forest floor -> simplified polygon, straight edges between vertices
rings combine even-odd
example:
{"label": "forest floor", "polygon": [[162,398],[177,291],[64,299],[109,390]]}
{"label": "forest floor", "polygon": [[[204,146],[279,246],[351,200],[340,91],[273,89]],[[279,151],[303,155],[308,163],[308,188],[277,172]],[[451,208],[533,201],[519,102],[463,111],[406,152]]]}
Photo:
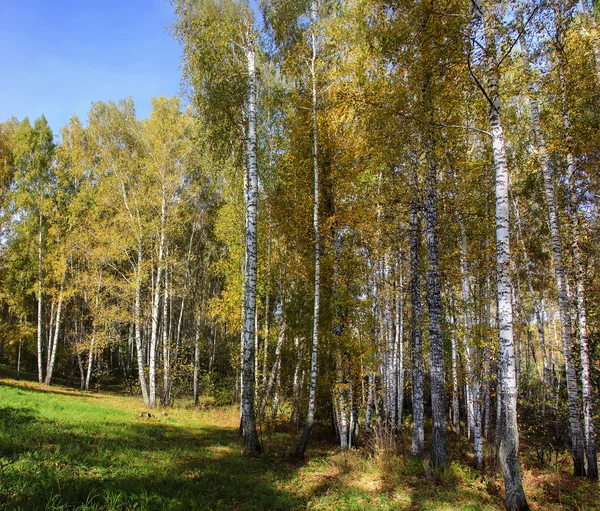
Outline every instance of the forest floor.
{"label": "forest floor", "polygon": [[[242,456],[238,431],[239,413],[235,407],[216,407],[202,410],[183,407],[168,409],[165,416],[159,411],[151,418],[139,417],[144,410],[139,398],[109,393],[84,393],[64,387],[50,387],[0,377],[0,509],[47,510],[152,510],[156,509],[207,510],[496,510],[503,509],[503,490],[501,477],[488,473],[484,475],[469,467],[470,457],[467,441],[455,435],[449,437],[451,466],[444,472],[431,474],[407,455],[408,441],[399,440],[396,456],[384,451],[377,455],[365,447],[343,455],[323,432],[316,431],[310,443],[306,462],[300,463],[288,457],[297,437],[296,431],[283,424],[261,433],[265,453],[258,457]],[[533,510],[600,509],[600,493],[597,485],[570,476],[569,454],[559,457],[558,466],[536,467],[524,452],[524,485]]]}

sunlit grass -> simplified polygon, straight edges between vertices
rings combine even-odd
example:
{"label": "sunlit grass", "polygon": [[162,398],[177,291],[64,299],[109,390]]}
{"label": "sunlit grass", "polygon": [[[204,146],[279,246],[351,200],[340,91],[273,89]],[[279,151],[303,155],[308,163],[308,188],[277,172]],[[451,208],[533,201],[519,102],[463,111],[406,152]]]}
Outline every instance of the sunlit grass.
{"label": "sunlit grass", "polygon": [[[423,464],[410,458],[407,453],[370,453],[366,448],[341,454],[323,433],[315,432],[306,463],[299,463],[290,458],[296,436],[294,428],[280,424],[274,429],[263,426],[261,431],[265,453],[256,458],[242,456],[238,434],[239,412],[234,406],[199,410],[184,406],[154,413],[153,419],[138,416],[144,410],[139,399],[112,394],[84,393],[61,387],[50,388],[3,378],[0,382],[0,509],[126,510],[131,509],[301,510],[364,510],[497,510],[503,508],[502,483],[497,475],[480,473],[457,460],[468,458],[468,444],[457,438],[451,438],[453,462],[446,471],[428,473]],[[525,464],[524,478],[531,507],[538,510],[593,509],[598,496],[597,486],[569,477],[568,458],[560,458],[561,466],[542,469]]]}

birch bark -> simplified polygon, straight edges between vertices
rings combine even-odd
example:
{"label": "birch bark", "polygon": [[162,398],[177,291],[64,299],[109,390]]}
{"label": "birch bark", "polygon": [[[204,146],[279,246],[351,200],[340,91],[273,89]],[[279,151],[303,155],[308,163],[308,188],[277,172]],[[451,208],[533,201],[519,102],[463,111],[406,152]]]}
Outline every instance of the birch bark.
{"label": "birch bark", "polygon": [[[564,48],[561,41],[561,25],[557,23],[558,57],[558,71],[561,90],[561,100],[563,124],[563,135],[566,152],[569,205],[569,215],[572,238],[571,244],[573,256],[575,279],[576,316],[579,333],[579,337],[581,372],[581,384],[583,404],[583,429],[587,462],[587,476],[592,480],[598,480],[598,467],[593,416],[590,373],[589,346],[587,328],[587,313],[585,305],[585,269],[582,258],[580,246],[580,226],[578,213],[579,205],[576,178],[576,162],[572,144],[570,111],[567,98],[567,84],[565,76],[565,61]],[[596,37],[594,49],[598,50]],[[597,65],[600,65],[600,61],[596,60]],[[539,124],[539,114],[536,120]]]}
{"label": "birch bark", "polygon": [[321,253],[319,219],[319,181],[318,148],[317,99],[317,82],[316,71],[317,49],[317,22],[318,12],[316,0],[312,0],[310,11],[310,33],[312,54],[310,64],[312,95],[312,114],[313,148],[314,193],[313,208],[313,225],[315,241],[315,268],[314,291],[313,329],[312,342],[308,410],[304,429],[296,448],[295,454],[297,458],[302,459],[304,455],[314,420],[318,371],[319,320],[320,306],[320,265]]}
{"label": "birch bark", "polygon": [[483,23],[484,37],[484,46],[487,52],[488,66],[486,71],[488,88],[487,93],[489,105],[489,121],[491,129],[496,187],[496,262],[497,284],[498,323],[500,337],[501,399],[501,435],[499,456],[505,484],[507,510],[529,510],[524,493],[518,456],[517,394],[515,363],[515,351],[513,333],[513,315],[511,298],[509,218],[509,204],[508,189],[509,177],[504,136],[500,112],[499,74],[495,43],[497,34],[487,11],[483,7],[481,0],[472,0],[474,21]]}
{"label": "birch bark", "polygon": [[241,418],[243,441],[243,449],[245,453],[259,453],[261,448],[256,429],[254,402],[255,394],[254,390],[255,376],[255,322],[257,278],[257,231],[258,197],[257,149],[256,130],[256,83],[255,54],[252,28],[248,26],[248,38],[246,52],[248,71],[248,127],[247,150],[248,174],[248,189],[246,215],[247,228],[246,233],[246,253],[244,307],[244,339],[242,372],[243,376]]}
{"label": "birch bark", "polygon": [[49,364],[48,364],[45,382],[46,385],[50,385],[52,377],[56,359],[57,347],[59,338],[61,321],[61,316],[64,298],[64,286],[67,272],[67,268],[65,267],[63,274],[59,291],[59,295],[54,329],[52,347]]}
{"label": "birch bark", "polygon": [[445,378],[443,344],[441,324],[441,294],[439,272],[438,228],[437,195],[437,167],[434,155],[434,144],[432,134],[428,131],[426,138],[427,168],[426,201],[425,206],[427,250],[428,258],[427,283],[427,292],[429,315],[430,360],[432,415],[432,444],[430,459],[431,466],[435,468],[441,468],[446,466],[446,413]]}
{"label": "birch bark", "polygon": [[418,215],[417,199],[413,197],[410,208],[410,250],[411,256],[410,260],[411,272],[411,328],[412,362],[412,396],[413,418],[413,429],[411,451],[411,455],[422,459],[424,455],[424,390],[423,385],[424,375],[421,321],[422,311],[420,293],[420,238],[421,234]]}
{"label": "birch bark", "polygon": [[43,307],[43,235],[42,228],[43,218],[40,206],[39,215],[38,256],[38,275],[37,304],[37,351],[38,373],[38,382],[43,383],[43,367],[42,344]]}

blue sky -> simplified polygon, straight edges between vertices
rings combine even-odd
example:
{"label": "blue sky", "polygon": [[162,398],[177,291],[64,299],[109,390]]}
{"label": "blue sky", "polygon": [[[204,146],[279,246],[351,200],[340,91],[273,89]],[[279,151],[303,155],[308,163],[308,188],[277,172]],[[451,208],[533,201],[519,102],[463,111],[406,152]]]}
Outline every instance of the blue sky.
{"label": "blue sky", "polygon": [[179,95],[181,47],[164,29],[173,20],[173,9],[168,0],[0,0],[0,61],[2,77],[0,81],[0,122],[12,117],[34,119],[44,113],[55,133],[75,114],[85,121],[92,101],[118,100],[130,96],[134,99],[138,117],[148,117],[151,97],[163,95]]}

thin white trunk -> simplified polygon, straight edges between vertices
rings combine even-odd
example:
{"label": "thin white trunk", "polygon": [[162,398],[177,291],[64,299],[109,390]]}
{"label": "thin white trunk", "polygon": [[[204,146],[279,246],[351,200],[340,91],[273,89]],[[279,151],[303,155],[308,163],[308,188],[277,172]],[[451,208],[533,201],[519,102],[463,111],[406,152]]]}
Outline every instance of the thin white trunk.
{"label": "thin white trunk", "polygon": [[399,273],[397,283],[395,290],[395,340],[397,348],[397,418],[396,429],[401,432],[403,416],[404,394],[404,325],[403,321],[404,307],[404,299],[403,280],[402,265],[401,258],[398,265]]}
{"label": "thin white trunk", "polygon": [[88,356],[87,370],[86,374],[85,385],[85,391],[89,391],[92,372],[93,372],[93,364],[95,345],[96,333],[96,329],[94,325],[93,329],[90,346]]}
{"label": "thin white trunk", "polygon": [[314,194],[313,203],[313,223],[315,247],[314,305],[313,310],[313,327],[308,408],[304,429],[296,448],[295,454],[297,458],[303,459],[314,421],[318,368],[319,323],[320,303],[320,251],[319,204],[319,181],[318,148],[317,99],[317,84],[316,71],[317,49],[317,0],[312,0],[310,11],[310,32],[312,53],[310,66],[312,93],[312,115],[313,149]]}
{"label": "thin white trunk", "polygon": [[244,336],[242,372],[243,378],[242,393],[241,420],[243,439],[243,448],[245,453],[258,453],[261,449],[256,428],[254,405],[255,391],[255,328],[257,273],[257,231],[258,197],[257,149],[256,132],[256,86],[255,55],[252,31],[252,27],[248,26],[248,39],[246,51],[248,70],[248,131],[247,150],[248,172],[248,190],[246,210],[246,254],[244,312]]}
{"label": "thin white trunk", "polygon": [[194,404],[196,407],[199,403],[199,375],[200,353],[200,343],[201,321],[201,305],[198,303],[197,308],[195,326],[194,348],[193,369],[193,386]]}
{"label": "thin white trunk", "polygon": [[161,200],[161,209],[160,228],[156,279],[154,283],[154,295],[152,304],[151,321],[151,333],[149,351],[149,408],[156,408],[156,353],[158,345],[158,331],[159,323],[161,286],[165,245],[166,204],[165,190],[163,181],[162,197]]}
{"label": "thin white trunk", "polygon": [[[270,299],[269,290],[267,289],[265,304],[264,334],[263,347],[262,376],[262,388],[264,389],[266,384],[267,378],[268,351],[269,345],[269,315]],[[269,269],[266,275],[270,275]],[[270,240],[269,242],[269,253],[270,251]]]}
{"label": "thin white trunk", "polygon": [[299,425],[299,418],[300,396],[302,384],[301,384],[300,380],[302,356],[302,345],[298,337],[294,337],[294,343],[296,358],[296,364],[293,379],[292,402],[292,413],[290,419],[291,423],[297,426]]}
{"label": "thin white trunk", "polygon": [[162,406],[167,406],[170,401],[170,388],[169,368],[170,366],[169,333],[167,329],[168,303],[169,299],[169,290],[167,274],[165,271],[165,279],[163,302],[163,320],[162,341],[163,363],[163,378],[162,401]]}
{"label": "thin white trunk", "polygon": [[144,359],[142,339],[141,310],[141,284],[142,272],[143,254],[140,240],[138,243],[138,259],[136,271],[136,279],[135,302],[134,310],[135,330],[135,339],[138,370],[138,377],[144,405],[148,405],[149,403],[148,388],[145,375],[144,366]]}
{"label": "thin white trunk", "polygon": [[573,256],[575,279],[576,314],[579,337],[581,372],[581,385],[583,405],[583,423],[585,446],[587,461],[587,475],[590,480],[598,481],[598,465],[595,441],[595,431],[593,419],[593,415],[588,336],[587,329],[587,313],[585,305],[585,267],[582,257],[580,243],[579,199],[577,191],[575,158],[572,148],[570,112],[568,107],[567,98],[566,80],[563,72],[562,54],[561,52],[560,76],[562,99],[562,109],[565,145],[567,150],[567,169],[569,200],[570,226],[572,237],[571,244]]}
{"label": "thin white trunk", "polygon": [[412,397],[413,419],[413,428],[411,454],[419,458],[424,458],[424,379],[422,335],[421,325],[422,309],[420,295],[420,239],[421,233],[418,214],[417,198],[412,198],[410,209],[410,249],[411,257],[410,261],[411,271],[411,317],[412,371]]}
{"label": "thin white trunk", "polygon": [[280,330],[275,351],[275,360],[272,366],[270,374],[267,383],[264,388],[259,411],[259,416],[262,420],[264,416],[268,399],[278,376],[280,372],[281,352],[285,335],[285,324],[283,324]]}
{"label": "thin white trunk", "polygon": [[45,384],[50,385],[53,373],[54,365],[55,365],[57,348],[60,332],[61,316],[64,298],[63,293],[67,270],[66,266],[63,273],[63,274],[59,291],[59,295],[54,330],[51,354],[49,363],[47,367],[47,372],[45,380]]}
{"label": "thin white trunk", "polygon": [[457,350],[456,333],[454,325],[455,321],[453,316],[451,316],[450,320],[453,326],[451,334],[451,351],[452,373],[452,422],[456,434],[460,434],[460,416],[459,393],[457,362],[458,355]]}
{"label": "thin white trunk", "polygon": [[499,457],[505,484],[506,506],[509,511],[529,510],[524,493],[518,457],[519,439],[517,421],[517,394],[513,329],[513,315],[511,297],[509,217],[509,198],[508,194],[509,176],[506,154],[506,149],[500,112],[499,74],[495,43],[497,34],[492,19],[488,18],[480,0],[473,0],[473,15],[476,22],[481,21],[483,25],[485,46],[488,53],[487,79],[489,104],[489,119],[492,141],[495,173],[496,217],[496,262],[497,284],[498,322],[500,338],[501,396],[501,420],[502,430]]}
{"label": "thin white trunk", "polygon": [[47,338],[46,365],[46,369],[48,372],[48,367],[50,363],[51,355],[52,351],[53,335],[55,315],[56,304],[54,300],[51,303],[50,318],[49,325],[47,331]]}
{"label": "thin white trunk", "polygon": [[39,215],[39,226],[38,249],[38,271],[37,310],[37,349],[38,371],[38,382],[43,383],[43,371],[42,342],[43,308],[43,259],[42,255],[43,251],[43,218],[40,206]]}
{"label": "thin white trunk", "polygon": [[20,379],[21,359],[21,354],[22,340],[23,339],[19,338],[18,347],[17,367],[17,372],[16,379],[18,380]]}
{"label": "thin white trunk", "polygon": [[[432,437],[430,463],[432,467],[445,467],[447,463],[446,458],[446,408],[444,354],[443,352],[441,296],[439,268],[437,185],[437,166],[434,154],[434,147],[435,143],[430,128],[426,134],[426,148],[427,170],[425,207],[427,252],[427,296],[429,315],[430,360],[430,378],[432,410]],[[428,105],[428,115],[432,116],[431,105]],[[425,102],[429,103],[431,99],[427,98]],[[431,93],[426,92],[426,97]]]}
{"label": "thin white trunk", "polygon": [[513,199],[513,207],[515,215],[518,237],[521,243],[526,271],[528,287],[532,302],[534,314],[536,321],[536,325],[538,332],[541,353],[542,355],[542,380],[544,384],[542,400],[545,400],[546,387],[548,386],[548,376],[549,378],[547,351],[546,347],[544,327],[540,310],[540,304],[537,298],[537,294],[533,287],[533,277],[532,266],[526,246],[523,234],[522,227],[518,205],[516,199]]}

